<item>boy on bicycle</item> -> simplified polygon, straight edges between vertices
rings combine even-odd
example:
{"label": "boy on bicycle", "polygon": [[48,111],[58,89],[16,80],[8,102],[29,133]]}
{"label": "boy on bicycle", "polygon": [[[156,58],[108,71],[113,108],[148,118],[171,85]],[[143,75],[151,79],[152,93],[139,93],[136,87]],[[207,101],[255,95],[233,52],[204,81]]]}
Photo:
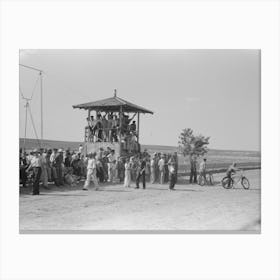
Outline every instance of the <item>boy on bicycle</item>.
{"label": "boy on bicycle", "polygon": [[236,167],[236,163],[232,163],[232,165],[230,165],[226,172],[226,176],[231,179],[232,179],[232,175],[235,175],[237,171],[241,170]]}

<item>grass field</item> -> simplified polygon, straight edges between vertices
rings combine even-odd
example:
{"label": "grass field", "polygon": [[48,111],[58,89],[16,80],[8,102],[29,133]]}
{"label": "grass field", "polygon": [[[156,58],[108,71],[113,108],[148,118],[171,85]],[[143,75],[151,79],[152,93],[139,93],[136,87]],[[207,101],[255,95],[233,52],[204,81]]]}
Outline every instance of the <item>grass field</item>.
{"label": "grass field", "polygon": [[[261,153],[257,151],[243,151],[221,150],[213,150],[215,149],[209,151],[207,155],[208,169],[213,169],[215,170],[227,168],[232,162],[236,162],[239,167],[260,167],[261,163]],[[46,148],[70,148],[70,150],[77,150],[79,145],[84,143],[80,142],[60,141],[49,140],[42,140],[42,146]],[[150,153],[158,152],[165,153],[172,153],[177,151],[177,147],[172,146],[150,145],[142,145],[142,150],[146,149]],[[179,155],[179,172],[184,173],[189,170],[189,159]],[[26,139],[26,146],[27,150],[32,150],[33,148],[38,146],[38,142],[34,139]],[[19,140],[20,147],[23,147],[23,139]]]}

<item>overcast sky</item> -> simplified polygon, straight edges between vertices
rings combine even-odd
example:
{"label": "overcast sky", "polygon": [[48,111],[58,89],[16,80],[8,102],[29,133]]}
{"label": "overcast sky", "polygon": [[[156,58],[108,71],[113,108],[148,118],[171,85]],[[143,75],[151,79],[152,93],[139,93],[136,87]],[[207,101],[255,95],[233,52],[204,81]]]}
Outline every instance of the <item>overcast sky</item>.
{"label": "overcast sky", "polygon": [[[243,150],[260,150],[260,50],[255,50],[20,50],[20,63],[42,69],[45,73],[43,82],[44,106],[44,138],[54,140],[83,141],[85,121],[87,114],[86,110],[72,109],[72,105],[93,101],[113,96],[113,92],[116,87],[119,97],[154,111],[154,115],[141,115],[140,126],[140,143],[145,144],[172,145],[176,146],[178,142],[178,136],[183,128],[192,128],[195,133],[211,136],[209,148]],[[38,74],[34,71],[20,67],[20,88],[26,97],[31,96]],[[34,91],[31,108],[38,134],[40,135],[40,88],[38,83]],[[24,122],[25,118],[24,103],[20,96],[20,137],[24,137]],[[35,138],[29,118],[27,129],[27,138]]]}

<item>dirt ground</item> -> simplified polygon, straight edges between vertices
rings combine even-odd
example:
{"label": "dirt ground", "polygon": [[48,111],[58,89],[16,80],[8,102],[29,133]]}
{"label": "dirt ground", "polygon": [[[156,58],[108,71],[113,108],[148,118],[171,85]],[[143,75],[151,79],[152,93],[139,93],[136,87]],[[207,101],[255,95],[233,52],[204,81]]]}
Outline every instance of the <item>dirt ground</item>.
{"label": "dirt ground", "polygon": [[259,232],[261,224],[260,197],[261,193],[260,170],[250,170],[245,173],[250,182],[250,190],[244,190],[240,184],[236,185],[234,189],[227,190],[222,188],[220,181],[224,174],[214,174],[215,186],[200,186],[187,183],[186,178],[180,178],[175,191],[168,191],[168,185],[152,184],[147,183],[146,190],[141,189],[126,188],[119,184],[103,186],[97,192],[93,188],[88,191],[81,190],[82,186],[57,188],[51,186],[51,190],[42,189],[40,197],[22,193],[19,198],[19,224],[21,233],[31,230],[53,231],[74,230],[158,230],[211,230],[218,231],[222,230],[253,231]]}

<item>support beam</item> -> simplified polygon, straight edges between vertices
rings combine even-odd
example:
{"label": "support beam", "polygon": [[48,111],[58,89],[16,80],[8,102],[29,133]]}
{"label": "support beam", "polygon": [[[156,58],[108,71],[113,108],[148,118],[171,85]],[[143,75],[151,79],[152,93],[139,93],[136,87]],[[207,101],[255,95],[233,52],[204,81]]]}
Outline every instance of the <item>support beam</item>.
{"label": "support beam", "polygon": [[137,122],[137,141],[139,144],[139,134],[140,120],[140,114],[138,111],[138,114],[137,119],[138,117]]}
{"label": "support beam", "polygon": [[40,80],[41,84],[40,82],[41,88],[40,86],[41,96],[41,140],[43,140],[43,77],[42,72],[41,70],[39,74],[40,76]]}
{"label": "support beam", "polygon": [[119,127],[119,137],[121,141],[121,132],[123,120],[122,117],[123,109],[121,105],[120,107],[119,118],[120,122]]}

